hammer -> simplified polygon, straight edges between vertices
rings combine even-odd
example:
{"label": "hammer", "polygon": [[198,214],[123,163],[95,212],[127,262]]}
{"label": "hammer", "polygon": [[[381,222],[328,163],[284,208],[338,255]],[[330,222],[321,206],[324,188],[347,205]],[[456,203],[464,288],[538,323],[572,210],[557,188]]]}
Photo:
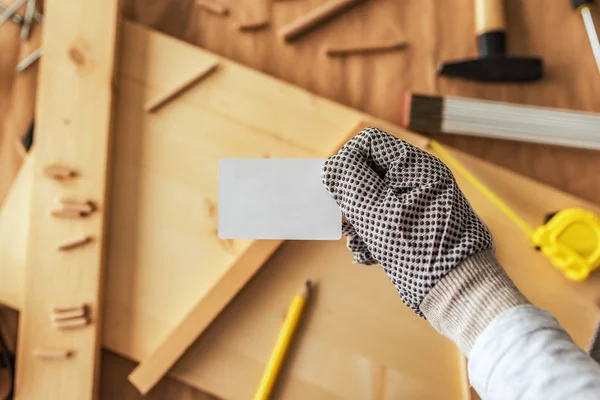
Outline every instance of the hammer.
{"label": "hammer", "polygon": [[442,63],[438,71],[439,75],[454,77],[459,77],[472,80],[492,82],[523,82],[539,80],[543,75],[543,61],[537,57],[507,57],[506,52],[506,28],[505,15],[502,0],[475,0],[476,22],[476,30],[480,57],[478,58],[459,61]]}

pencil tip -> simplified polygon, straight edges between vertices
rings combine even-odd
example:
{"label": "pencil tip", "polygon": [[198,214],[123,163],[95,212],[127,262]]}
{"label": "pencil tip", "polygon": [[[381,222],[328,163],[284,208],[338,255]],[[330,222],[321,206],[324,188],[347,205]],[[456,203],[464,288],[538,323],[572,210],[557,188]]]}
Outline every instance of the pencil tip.
{"label": "pencil tip", "polygon": [[313,286],[313,282],[311,280],[307,280],[305,283],[305,286],[303,291],[302,292],[301,296],[305,298],[307,298],[310,294],[312,290]]}

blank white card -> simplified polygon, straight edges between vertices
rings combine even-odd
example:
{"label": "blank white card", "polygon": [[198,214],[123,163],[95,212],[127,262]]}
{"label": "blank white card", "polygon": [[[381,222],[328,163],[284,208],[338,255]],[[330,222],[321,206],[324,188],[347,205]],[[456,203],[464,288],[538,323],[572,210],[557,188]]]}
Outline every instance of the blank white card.
{"label": "blank white card", "polygon": [[324,159],[221,159],[219,165],[219,192],[218,227],[219,237],[225,239],[274,239],[297,240],[336,240],[341,238],[341,211],[321,182],[321,169]]}

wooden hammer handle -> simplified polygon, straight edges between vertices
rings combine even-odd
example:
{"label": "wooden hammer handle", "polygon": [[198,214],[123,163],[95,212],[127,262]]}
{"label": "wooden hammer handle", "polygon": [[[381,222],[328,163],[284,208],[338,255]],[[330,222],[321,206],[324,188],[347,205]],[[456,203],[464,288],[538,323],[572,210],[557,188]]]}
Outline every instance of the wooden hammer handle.
{"label": "wooden hammer handle", "polygon": [[489,32],[506,31],[506,21],[503,0],[475,0],[476,2],[475,6],[476,20],[476,32],[478,36]]}

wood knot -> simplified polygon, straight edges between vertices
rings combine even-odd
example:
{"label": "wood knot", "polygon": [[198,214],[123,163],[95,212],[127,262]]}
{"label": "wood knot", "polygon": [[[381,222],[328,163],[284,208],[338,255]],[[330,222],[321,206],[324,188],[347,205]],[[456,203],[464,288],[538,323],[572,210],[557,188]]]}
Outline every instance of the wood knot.
{"label": "wood knot", "polygon": [[213,224],[215,224],[218,220],[218,205],[209,199],[206,199],[205,201],[207,209],[207,213]]}
{"label": "wood knot", "polygon": [[88,58],[84,50],[77,46],[73,46],[69,48],[68,53],[71,60],[78,66],[82,66],[86,64]]}

